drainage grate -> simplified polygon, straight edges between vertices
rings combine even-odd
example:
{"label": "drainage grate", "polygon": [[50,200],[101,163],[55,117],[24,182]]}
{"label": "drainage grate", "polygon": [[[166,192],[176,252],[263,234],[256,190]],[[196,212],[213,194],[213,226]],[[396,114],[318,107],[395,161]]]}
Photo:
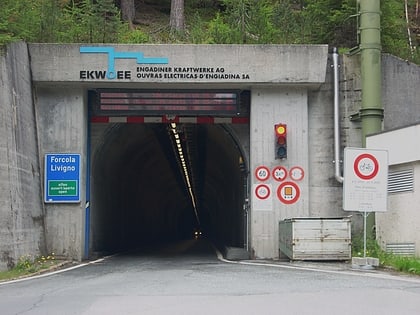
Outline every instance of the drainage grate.
{"label": "drainage grate", "polygon": [[387,243],[386,246],[386,252],[391,253],[396,255],[407,256],[414,256],[415,254],[415,243]]}

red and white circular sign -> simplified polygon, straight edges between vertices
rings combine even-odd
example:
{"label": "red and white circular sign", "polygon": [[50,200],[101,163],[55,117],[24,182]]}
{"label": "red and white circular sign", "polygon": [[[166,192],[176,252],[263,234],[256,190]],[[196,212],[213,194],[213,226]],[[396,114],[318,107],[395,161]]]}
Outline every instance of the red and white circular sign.
{"label": "red and white circular sign", "polygon": [[379,169],[379,165],[378,161],[375,156],[372,155],[368,153],[363,153],[365,154],[360,154],[354,161],[353,167],[355,173],[358,178],[365,180],[370,180],[374,178],[378,173]]}
{"label": "red and white circular sign", "polygon": [[303,179],[304,177],[304,172],[303,168],[299,166],[294,166],[296,167],[292,167],[289,172],[291,179],[296,180],[294,181],[299,181]]}
{"label": "red and white circular sign", "polygon": [[260,184],[256,186],[255,190],[255,194],[258,199],[264,200],[268,198],[270,196],[271,192],[270,188],[268,185],[262,184]]}
{"label": "red and white circular sign", "polygon": [[299,199],[300,195],[300,190],[299,186],[295,183],[293,182],[284,182],[279,185],[279,186],[277,190],[277,195],[280,201],[285,204],[292,204],[296,202]]}
{"label": "red and white circular sign", "polygon": [[272,174],[273,178],[277,181],[283,181],[287,176],[287,169],[285,167],[281,166],[278,166],[273,169]]}
{"label": "red and white circular sign", "polygon": [[261,181],[264,181],[268,179],[270,175],[270,171],[269,171],[268,167],[264,166],[260,166],[256,168],[255,173],[256,178]]}

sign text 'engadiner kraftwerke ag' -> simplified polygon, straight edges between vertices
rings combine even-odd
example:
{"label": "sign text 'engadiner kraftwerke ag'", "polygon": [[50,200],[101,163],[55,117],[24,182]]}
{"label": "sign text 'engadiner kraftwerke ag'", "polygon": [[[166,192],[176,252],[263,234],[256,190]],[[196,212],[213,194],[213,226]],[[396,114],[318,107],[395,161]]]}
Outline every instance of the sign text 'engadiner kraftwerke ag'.
{"label": "sign text 'engadiner kraftwerke ag'", "polygon": [[[228,73],[224,67],[206,67],[168,66],[169,62],[168,58],[160,57],[144,57],[143,52],[119,52],[115,51],[114,47],[81,46],[80,53],[99,54],[107,54],[108,62],[108,70],[98,69],[86,69],[80,70],[80,80],[108,80],[163,79],[172,79],[176,80],[183,79],[192,80],[190,79],[205,80],[250,80],[249,74],[243,73]],[[135,59],[137,64],[134,70],[117,70],[115,66],[116,59]]]}

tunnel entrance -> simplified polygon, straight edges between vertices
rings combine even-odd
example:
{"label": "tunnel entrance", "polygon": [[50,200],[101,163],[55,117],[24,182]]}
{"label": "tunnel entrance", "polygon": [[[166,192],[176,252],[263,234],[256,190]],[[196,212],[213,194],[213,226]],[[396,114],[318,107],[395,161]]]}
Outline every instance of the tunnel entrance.
{"label": "tunnel entrance", "polygon": [[[201,235],[220,247],[227,246],[244,247],[247,239],[247,219],[244,209],[245,200],[247,196],[247,173],[246,164],[247,158],[240,140],[245,134],[249,139],[249,124],[245,123],[236,125],[214,122],[216,118],[212,116],[200,116],[199,123],[182,122],[178,115],[172,117],[171,121],[166,114],[159,122],[146,123],[148,115],[143,119],[138,118],[141,111],[137,110],[132,112],[137,116],[136,121],[121,120],[121,116],[104,121],[104,116],[93,118],[90,127],[91,174],[90,247],[90,252],[111,253],[193,238],[195,231],[200,230]],[[184,161],[180,158],[175,132],[183,149]],[[239,116],[243,118],[249,116],[249,111],[243,111]],[[89,97],[91,106],[95,106],[97,99]],[[192,121],[190,116],[183,121]]]}

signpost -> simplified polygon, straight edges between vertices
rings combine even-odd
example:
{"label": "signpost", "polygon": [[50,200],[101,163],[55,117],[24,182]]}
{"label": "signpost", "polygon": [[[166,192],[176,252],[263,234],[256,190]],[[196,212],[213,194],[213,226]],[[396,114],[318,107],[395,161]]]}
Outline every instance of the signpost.
{"label": "signpost", "polygon": [[55,154],[45,154],[45,191],[44,195],[45,197],[44,201],[47,203],[73,203],[80,202],[80,154],[64,154],[59,153]]}
{"label": "signpost", "polygon": [[364,216],[364,257],[366,257],[366,219],[370,212],[387,211],[387,195],[388,173],[388,152],[384,150],[375,150],[360,148],[344,148],[344,155],[343,209],[346,211],[360,211]]}

